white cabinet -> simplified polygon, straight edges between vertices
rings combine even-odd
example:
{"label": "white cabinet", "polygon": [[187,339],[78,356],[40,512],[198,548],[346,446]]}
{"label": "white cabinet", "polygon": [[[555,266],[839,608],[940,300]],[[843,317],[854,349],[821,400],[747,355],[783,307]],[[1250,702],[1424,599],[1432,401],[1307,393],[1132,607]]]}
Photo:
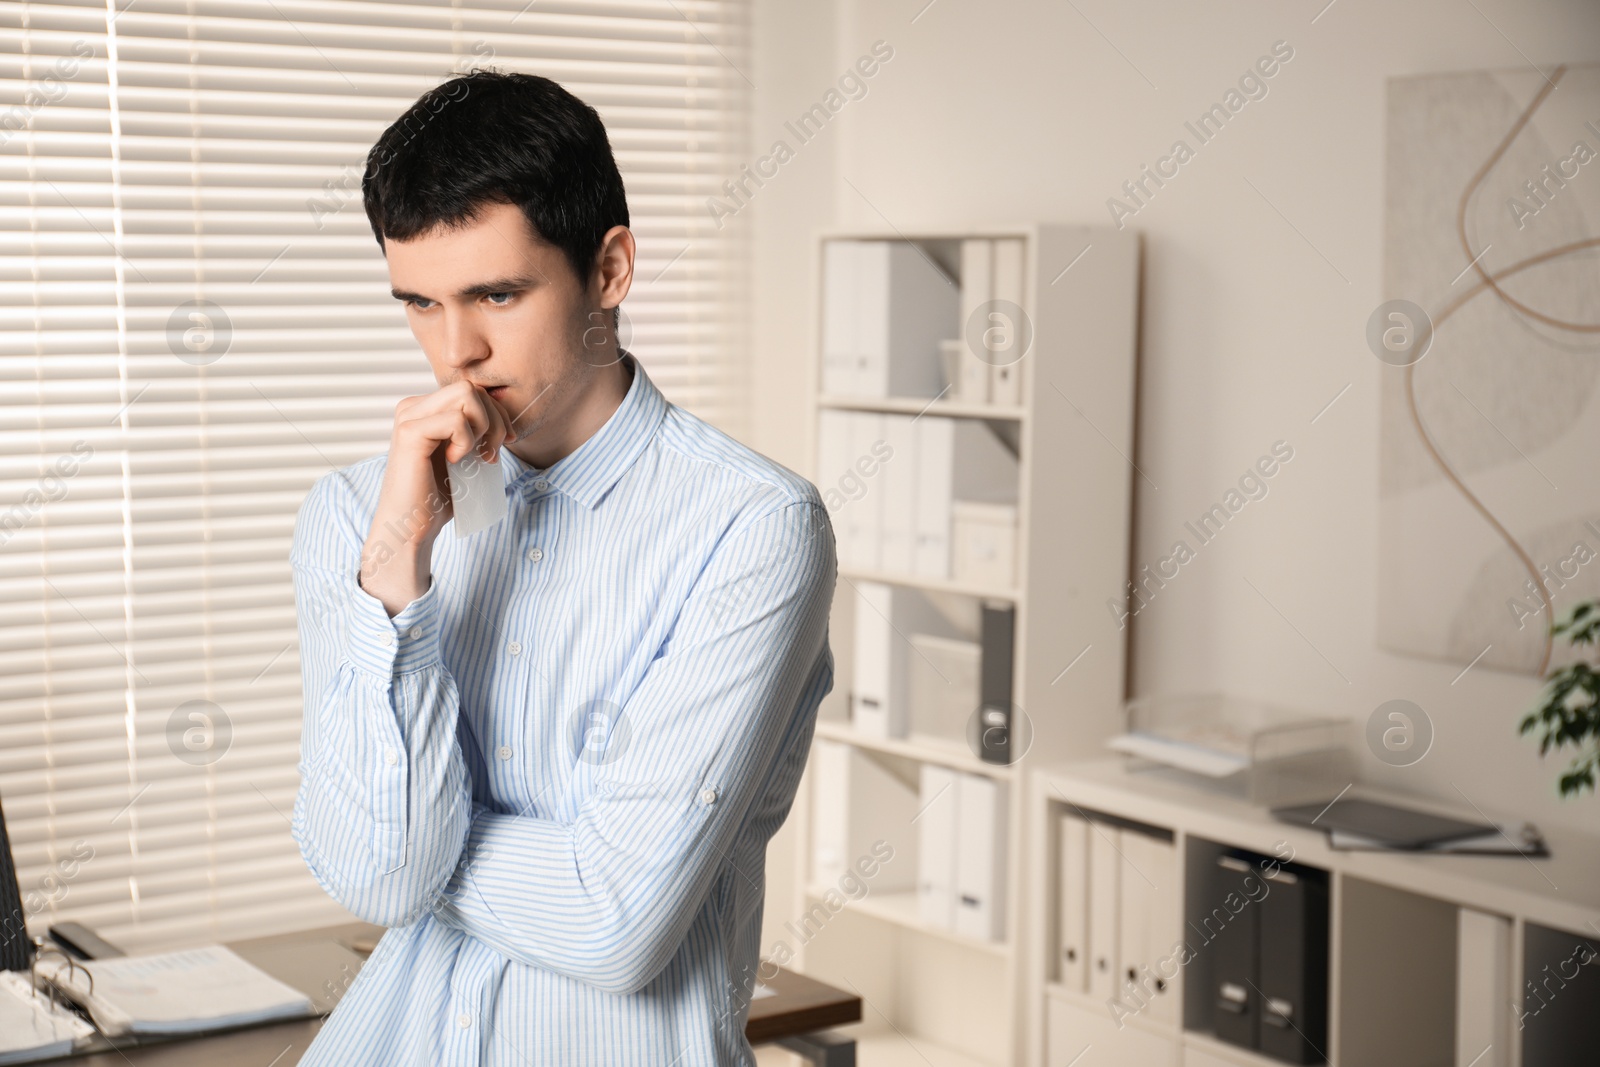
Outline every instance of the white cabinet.
{"label": "white cabinet", "polygon": [[1046,1067],[1175,1067],[1177,1047],[1173,1037],[1131,1021],[1124,1021],[1120,1027],[1105,1008],[1068,1001],[1052,994],[1048,999],[1048,1044],[1046,1058]]}
{"label": "white cabinet", "polygon": [[[1550,857],[1523,861],[1497,856],[1443,856],[1333,849],[1320,829],[1292,826],[1242,799],[1202,791],[1162,775],[1131,772],[1123,761],[1105,758],[1029,768],[1030,818],[1035,826],[1031,925],[1040,939],[1029,961],[1031,1011],[1027,1067],[1096,1067],[1132,1063],[1174,1063],[1181,1067],[1271,1067],[1282,1062],[1263,1052],[1227,1044],[1215,1034],[1215,994],[1227,915],[1242,913],[1218,894],[1217,859],[1243,851],[1282,858],[1283,871],[1265,873],[1239,907],[1277,908],[1280,920],[1295,899],[1282,873],[1327,883],[1327,938],[1327,1032],[1313,1046],[1334,1067],[1559,1067],[1595,1063],[1600,1041],[1600,962],[1582,965],[1600,929],[1600,836],[1579,829],[1545,826]],[[1119,937],[1099,939],[1122,970],[1172,975],[1165,990],[1125,1018],[1081,968],[1069,967],[1065,951],[1086,941],[1091,968],[1099,960],[1095,931],[1110,919],[1095,915],[1094,896],[1114,892]],[[1363,786],[1362,793],[1376,800],[1456,814],[1450,807]],[[1295,954],[1280,923],[1276,937],[1263,934],[1259,950]],[[1121,862],[1114,872],[1094,869],[1109,857]]]}
{"label": "white cabinet", "polygon": [[[830,231],[819,235],[816,257],[814,474],[838,538],[839,573],[830,626],[837,681],[818,713],[814,737],[867,752],[913,796],[921,796],[922,766],[938,766],[993,803],[967,809],[960,839],[999,835],[992,865],[968,865],[982,877],[944,887],[946,862],[925,842],[948,834],[938,802],[906,823],[887,868],[916,872],[918,846],[932,859],[922,887],[900,887],[881,873],[825,923],[801,923],[789,966],[862,993],[869,1022],[896,1036],[909,1062],[1023,1065],[1034,1011],[1023,994],[1025,956],[1057,950],[1050,935],[1026,919],[1031,827],[1022,770],[1034,762],[1089,757],[1122,727],[1127,635],[1104,605],[1125,593],[1134,471],[1122,457],[1133,454],[1140,244],[1135,231],[1071,225],[1000,225],[975,232]],[[811,915],[828,883],[814,865],[814,837],[848,820],[849,805],[814,754],[794,809],[800,819],[795,901],[768,899],[769,915]],[[994,745],[972,678],[983,679],[982,647],[984,611],[998,603],[1011,607],[1011,649],[992,639],[989,666],[1011,660],[1008,746]],[[1008,748],[1015,763],[984,762],[982,754]]]}

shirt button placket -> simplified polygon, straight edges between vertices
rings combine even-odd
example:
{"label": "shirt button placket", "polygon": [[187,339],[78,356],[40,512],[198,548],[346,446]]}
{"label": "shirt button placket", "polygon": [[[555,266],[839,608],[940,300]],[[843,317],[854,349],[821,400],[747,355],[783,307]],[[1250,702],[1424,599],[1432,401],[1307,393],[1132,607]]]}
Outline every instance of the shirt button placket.
{"label": "shirt button placket", "polygon": [[444,1037],[449,1053],[447,1059],[451,1067],[475,1067],[483,1062],[487,1044],[493,1023],[488,990],[496,984],[504,966],[493,955],[482,949],[473,947],[469,940],[457,956],[457,971],[451,983],[453,1023],[446,1023],[449,1032]]}

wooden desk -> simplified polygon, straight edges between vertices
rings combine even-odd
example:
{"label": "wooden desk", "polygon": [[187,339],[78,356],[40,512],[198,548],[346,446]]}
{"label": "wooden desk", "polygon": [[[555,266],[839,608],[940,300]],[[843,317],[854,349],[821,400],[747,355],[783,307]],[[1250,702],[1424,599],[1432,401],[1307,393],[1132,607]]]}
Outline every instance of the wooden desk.
{"label": "wooden desk", "polygon": [[[765,983],[775,994],[756,998],[751,1005],[745,1034],[753,1045],[776,1042],[827,1067],[854,1067],[853,1041],[818,1033],[830,1027],[858,1021],[862,1018],[860,998],[800,974],[780,969],[778,976]],[[294,1067],[320,1029],[324,1019],[317,1017],[152,1044],[131,1045],[118,1041],[119,1048],[50,1061],[77,1067],[215,1067],[220,1064],[242,1064],[251,1067]],[[321,1011],[331,1011],[384,928],[364,923],[353,923],[284,935],[228,943],[236,953],[311,997]]]}

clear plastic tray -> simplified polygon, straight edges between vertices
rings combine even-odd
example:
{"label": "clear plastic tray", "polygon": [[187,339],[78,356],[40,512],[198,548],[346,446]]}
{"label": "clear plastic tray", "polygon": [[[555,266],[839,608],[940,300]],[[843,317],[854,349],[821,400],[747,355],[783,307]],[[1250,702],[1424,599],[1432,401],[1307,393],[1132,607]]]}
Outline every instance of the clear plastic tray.
{"label": "clear plastic tray", "polygon": [[1348,720],[1314,716],[1261,702],[1214,692],[1151,697],[1129,702],[1126,707],[1127,731],[1107,744],[1128,757],[1130,770],[1158,775],[1265,806],[1300,803],[1333,796],[1355,780],[1356,761],[1351,747],[1352,727]]}

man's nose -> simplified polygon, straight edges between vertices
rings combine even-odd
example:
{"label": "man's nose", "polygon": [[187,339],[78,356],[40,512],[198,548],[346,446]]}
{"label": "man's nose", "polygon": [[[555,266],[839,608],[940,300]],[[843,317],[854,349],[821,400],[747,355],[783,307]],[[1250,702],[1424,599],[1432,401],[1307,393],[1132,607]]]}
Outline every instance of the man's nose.
{"label": "man's nose", "polygon": [[487,340],[480,328],[475,312],[454,309],[446,307],[445,312],[444,362],[449,366],[459,370],[483,359],[490,353]]}

